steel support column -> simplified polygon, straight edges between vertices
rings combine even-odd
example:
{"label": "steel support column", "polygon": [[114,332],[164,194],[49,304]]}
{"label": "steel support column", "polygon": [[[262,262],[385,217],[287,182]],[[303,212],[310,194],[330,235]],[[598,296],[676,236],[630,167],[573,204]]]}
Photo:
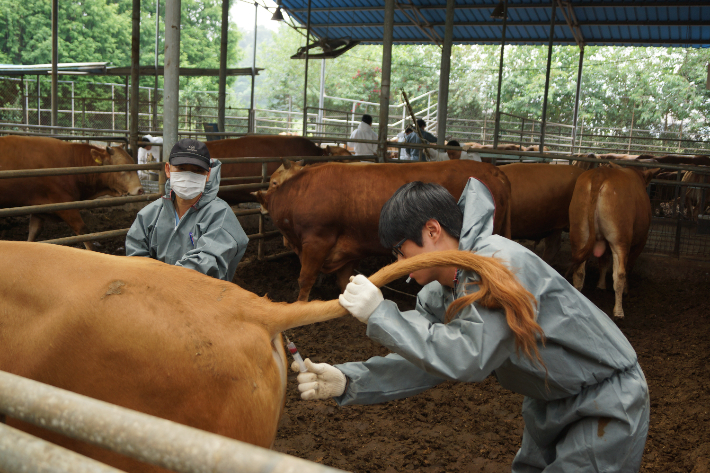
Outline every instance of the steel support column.
{"label": "steel support column", "polygon": [[[179,70],[180,46],[181,0],[166,0],[165,19],[164,77],[163,114],[163,139],[162,153],[164,162],[168,162],[170,151],[178,140],[179,102]],[[161,169],[159,181],[159,192],[164,193],[165,175],[164,169]]]}
{"label": "steel support column", "polygon": [[445,33],[441,59],[439,89],[437,113],[437,145],[444,145],[445,141],[446,125],[448,114],[449,80],[450,72],[451,54],[453,38],[455,0],[447,0],[446,9],[446,16]]}
{"label": "steel support column", "polygon": [[250,108],[250,114],[248,124],[248,132],[253,133],[256,127],[255,122],[255,105],[254,101],[255,93],[256,58],[257,40],[257,25],[258,7],[258,3],[254,2],[255,9],[254,26],[254,32],[253,55],[252,60],[251,83]]}
{"label": "steel support column", "polygon": [[324,133],[324,123],[323,125],[324,111],[325,85],[325,72],[326,62],[325,58],[322,58],[321,67],[320,88],[319,95],[318,126],[318,130],[321,134]]}
{"label": "steel support column", "polygon": [[579,102],[581,91],[582,73],[583,69],[584,51],[584,46],[580,46],[580,53],[578,69],[576,91],[573,118],[572,141],[570,149],[570,154],[574,153],[573,152],[577,134],[577,127],[579,106]]}
{"label": "steel support column", "polygon": [[218,131],[225,132],[225,113],[226,91],[226,76],[228,41],[229,17],[229,12],[230,0],[222,0],[221,38],[219,73],[218,94]]}
{"label": "steel support column", "polygon": [[502,74],[504,62],[504,50],[506,37],[507,19],[507,0],[504,0],[503,23],[502,28],[500,60],[499,65],[499,70],[498,83],[496,105],[496,110],[494,120],[494,132],[493,145],[494,149],[497,148],[500,125],[500,103],[502,83]]}
{"label": "steel support column", "polygon": [[544,153],[544,145],[546,132],[547,110],[549,88],[551,64],[552,55],[554,38],[555,19],[556,11],[556,0],[551,1],[551,15],[547,63],[546,68],[546,77],[543,104],[541,125],[541,129],[539,149],[540,153]]}
{"label": "steel support column", "polygon": [[134,158],[137,158],[137,154],[139,105],[139,70],[140,24],[140,14],[141,0],[133,0],[132,5],[132,25],[131,70],[131,88],[130,117],[130,128],[129,126],[131,152]]}
{"label": "steel support column", "polygon": [[52,0],[52,18],[51,59],[52,63],[51,80],[51,126],[57,126],[58,112],[58,0]]}
{"label": "steel support column", "polygon": [[306,41],[305,50],[304,94],[303,105],[303,119],[302,136],[307,137],[307,96],[308,76],[309,44],[310,40],[311,24],[311,0],[308,0],[307,15]]}
{"label": "steel support column", "polygon": [[155,70],[154,91],[153,96],[154,100],[153,109],[153,129],[156,130],[158,129],[157,125],[158,121],[157,118],[158,100],[158,75],[159,49],[159,28],[160,10],[159,6],[160,4],[160,0],[156,0],[156,12],[155,35],[155,59],[154,64]]}
{"label": "steel support column", "polygon": [[378,137],[378,147],[377,156],[380,163],[385,162],[387,147],[387,139],[389,112],[390,90],[391,66],[393,36],[395,0],[385,0],[383,41],[383,55],[380,100],[380,107]]}

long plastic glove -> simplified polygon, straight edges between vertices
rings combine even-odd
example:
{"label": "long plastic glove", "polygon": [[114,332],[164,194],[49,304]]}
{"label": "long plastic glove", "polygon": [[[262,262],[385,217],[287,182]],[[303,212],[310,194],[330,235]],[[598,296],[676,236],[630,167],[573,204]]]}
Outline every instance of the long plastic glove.
{"label": "long plastic glove", "polygon": [[[298,388],[301,393],[302,400],[320,400],[340,396],[344,393],[346,385],[346,377],[340,370],[326,363],[313,363],[307,358],[304,363],[308,371],[300,373],[297,378],[299,384]],[[298,363],[294,361],[290,368],[294,371],[299,371],[299,367]]]}
{"label": "long plastic glove", "polygon": [[342,307],[346,309],[361,322],[367,324],[370,316],[384,299],[380,290],[363,275],[356,275],[346,287],[344,293],[339,296],[339,301]]}

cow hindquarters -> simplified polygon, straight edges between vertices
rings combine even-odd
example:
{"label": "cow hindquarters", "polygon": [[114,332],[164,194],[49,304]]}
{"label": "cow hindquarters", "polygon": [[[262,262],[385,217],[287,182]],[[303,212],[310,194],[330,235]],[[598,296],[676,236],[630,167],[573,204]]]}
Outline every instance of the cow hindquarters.
{"label": "cow hindquarters", "polygon": [[324,239],[312,237],[302,243],[302,250],[300,254],[301,265],[301,269],[298,281],[300,289],[298,297],[298,301],[302,301],[307,302],[312,288],[324,264],[334,245],[334,242],[330,242]]}

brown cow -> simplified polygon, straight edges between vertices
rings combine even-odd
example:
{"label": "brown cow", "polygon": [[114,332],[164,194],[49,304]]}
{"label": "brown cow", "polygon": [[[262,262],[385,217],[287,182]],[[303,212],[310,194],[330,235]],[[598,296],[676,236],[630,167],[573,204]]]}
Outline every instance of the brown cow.
{"label": "brown cow", "polygon": [[[144,192],[136,171],[26,178],[0,179],[0,208],[5,208],[59,203],[93,199],[100,196],[142,195]],[[136,163],[122,147],[104,148],[82,143],[70,143],[52,138],[36,137],[6,136],[0,138],[0,170],[10,170],[133,164]],[[53,212],[71,227],[76,235],[89,233],[78,209]],[[33,214],[30,218],[28,241],[34,241],[40,233],[46,214]],[[93,249],[91,242],[84,242],[86,249]]]}
{"label": "brown cow", "polygon": [[[531,152],[539,152],[539,145],[533,145],[524,149],[524,151]],[[545,152],[549,151],[549,147],[545,146],[543,148],[544,152]],[[521,145],[521,150],[523,150],[523,148]]]}
{"label": "brown cow", "polygon": [[562,232],[569,228],[569,206],[577,179],[584,171],[577,167],[566,165],[553,165],[538,163],[515,163],[500,166],[500,170],[505,173],[511,184],[511,233],[513,239],[545,240],[543,259],[549,263],[553,260],[559,249]]}
{"label": "brown cow", "polygon": [[593,255],[599,258],[600,276],[597,288],[606,289],[606,273],[613,255],[613,274],[615,297],[614,316],[623,318],[622,295],[628,291],[627,273],[631,271],[637,258],[645,246],[651,222],[651,206],[646,190],[647,185],[659,169],[643,170],[636,168],[624,168],[613,164],[609,167],[601,167],[584,172],[577,181],[569,209],[572,264],[570,271],[574,274],[573,278],[574,286],[581,291],[584,283],[586,261]]}
{"label": "brown cow", "polygon": [[[347,314],[337,301],[288,304],[274,303],[233,284],[184,268],[141,257],[126,258],[38,243],[0,242],[0,258],[4,265],[0,277],[0,348],[0,370],[158,417],[267,448],[273,444],[285,401],[287,364],[280,332],[291,328],[328,320]],[[503,284],[516,300],[528,300],[500,263],[465,252],[440,252],[403,260],[370,277],[378,287],[420,268],[430,267],[436,257],[439,265],[454,265],[464,269],[485,268],[484,274],[493,274],[492,286]],[[162,470],[95,446],[63,436],[7,416],[7,424],[125,471],[157,472]],[[502,307],[500,296],[483,295],[487,306]]]}
{"label": "brown cow", "polygon": [[[206,143],[211,157],[217,159],[243,157],[279,157],[302,156],[324,156],[326,151],[304,137],[278,135],[248,135],[240,138],[210,141]],[[261,176],[262,170],[262,163],[241,163],[237,164],[223,164],[221,170],[221,180],[223,185],[258,183],[262,179],[243,179],[244,177]],[[231,205],[255,200],[248,190],[238,190],[236,191],[222,191],[217,195]],[[272,174],[280,166],[279,162],[267,163],[267,176]]]}
{"label": "brown cow", "polygon": [[381,247],[378,237],[379,216],[383,205],[400,186],[413,181],[435,182],[445,186],[457,200],[470,177],[475,177],[485,183],[493,194],[496,205],[494,233],[510,237],[510,184],[505,174],[492,165],[467,160],[409,164],[329,163],[314,166],[298,167],[293,166],[288,171],[289,178],[280,180],[274,175],[268,192],[261,191],[254,193],[264,208],[268,211],[276,225],[299,256],[302,265],[299,280],[300,290],[298,300],[306,301],[319,272],[329,273],[336,272],[339,285],[343,289],[359,260],[369,255],[389,254],[391,250]]}
{"label": "brown cow", "polygon": [[[697,222],[699,213],[704,213],[704,209],[702,208],[703,194],[707,194],[707,189],[701,188],[695,188],[689,187],[686,189],[685,208],[687,209],[688,215],[693,221]],[[710,183],[710,176],[707,174],[700,174],[692,171],[688,171],[683,175],[682,182],[691,183]],[[706,195],[705,202],[707,204],[708,200]]]}

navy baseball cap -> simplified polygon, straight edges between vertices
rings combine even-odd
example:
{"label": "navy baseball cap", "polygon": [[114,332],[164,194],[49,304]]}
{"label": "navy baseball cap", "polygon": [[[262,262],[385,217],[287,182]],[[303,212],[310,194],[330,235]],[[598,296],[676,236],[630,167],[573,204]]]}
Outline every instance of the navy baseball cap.
{"label": "navy baseball cap", "polygon": [[173,165],[191,164],[198,166],[207,171],[210,169],[210,154],[205,144],[197,140],[187,138],[181,140],[174,145],[169,156],[169,163]]}

